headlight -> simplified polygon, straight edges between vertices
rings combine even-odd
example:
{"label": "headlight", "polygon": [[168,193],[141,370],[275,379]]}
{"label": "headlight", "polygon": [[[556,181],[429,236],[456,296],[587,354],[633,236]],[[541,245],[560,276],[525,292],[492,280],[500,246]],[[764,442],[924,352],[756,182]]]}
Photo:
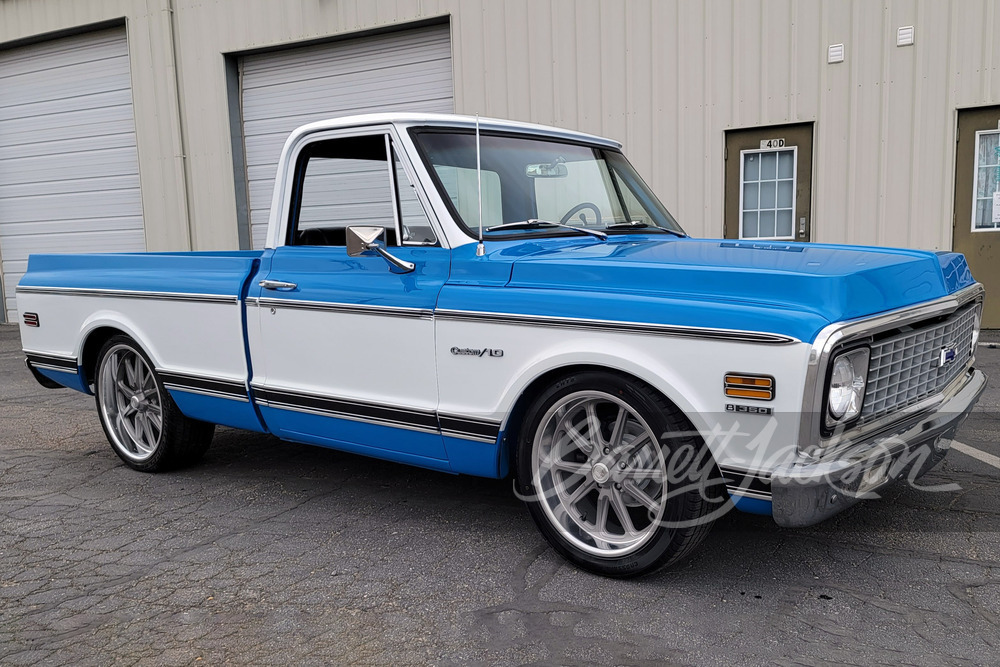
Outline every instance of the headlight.
{"label": "headlight", "polygon": [[868,371],[870,352],[869,348],[861,348],[836,356],[833,362],[828,393],[826,425],[830,427],[851,421],[860,415],[864,396]]}

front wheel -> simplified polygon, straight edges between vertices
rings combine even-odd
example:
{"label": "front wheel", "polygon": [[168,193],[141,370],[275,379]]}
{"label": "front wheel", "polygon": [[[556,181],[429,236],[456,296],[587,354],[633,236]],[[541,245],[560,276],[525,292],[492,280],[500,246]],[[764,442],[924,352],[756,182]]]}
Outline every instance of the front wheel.
{"label": "front wheel", "polygon": [[132,339],[124,335],[116,335],[108,340],[99,353],[95,383],[95,398],[102,426],[113,449],[125,463],[136,470],[154,472],[187,465],[199,459],[209,447],[214,431],[214,425],[191,419],[182,414],[164,387],[147,356]]}
{"label": "front wheel", "polygon": [[600,574],[620,577],[641,575],[678,561],[690,554],[708,533],[716,511],[722,510],[725,496],[712,459],[704,443],[681,413],[647,384],[611,372],[588,371],[568,375],[544,391],[528,409],[519,435],[516,468],[519,488],[540,531],[558,552],[579,566]]}

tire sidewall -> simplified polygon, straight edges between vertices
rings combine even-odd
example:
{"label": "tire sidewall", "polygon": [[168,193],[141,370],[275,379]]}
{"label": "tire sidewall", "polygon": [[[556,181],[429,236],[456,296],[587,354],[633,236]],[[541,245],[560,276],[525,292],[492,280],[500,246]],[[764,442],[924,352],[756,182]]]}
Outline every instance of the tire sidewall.
{"label": "tire sidewall", "polygon": [[[167,403],[170,399],[160,379],[150,358],[140,346],[131,338],[123,334],[111,336],[99,351],[94,378],[94,391],[99,419],[105,434],[115,453],[129,466],[140,471],[151,471],[161,469],[166,455],[167,425]],[[107,422],[103,408],[103,399],[101,388],[101,377],[106,358],[112,349],[123,344],[141,357],[153,377],[160,399],[163,423],[156,447],[152,455],[141,461],[134,460],[122,451],[111,431],[111,427]]]}
{"label": "tire sidewall", "polygon": [[[670,405],[646,387],[615,373],[599,371],[585,371],[566,376],[551,385],[537,397],[527,411],[518,434],[515,467],[518,493],[522,495],[537,526],[552,546],[567,559],[586,569],[606,576],[623,577],[637,576],[654,570],[667,562],[683,545],[678,543],[674,522],[695,519],[693,508],[700,507],[703,500],[701,490],[693,489],[668,498],[663,520],[654,533],[641,548],[620,557],[603,557],[583,550],[572,544],[552,522],[537,496],[534,484],[534,441],[542,419],[550,408],[565,397],[580,391],[593,390],[604,392],[625,402],[641,417],[657,436],[665,460],[669,461],[680,441],[695,446],[694,438],[671,439],[662,436],[691,428],[669,418]],[[704,456],[705,448],[702,442],[698,456]]]}

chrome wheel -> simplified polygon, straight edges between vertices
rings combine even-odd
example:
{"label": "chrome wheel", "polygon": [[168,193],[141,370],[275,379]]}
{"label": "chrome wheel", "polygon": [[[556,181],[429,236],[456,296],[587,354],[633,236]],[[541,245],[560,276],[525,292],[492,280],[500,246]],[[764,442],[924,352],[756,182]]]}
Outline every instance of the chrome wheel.
{"label": "chrome wheel", "polygon": [[163,436],[163,405],[156,379],[143,357],[131,346],[119,343],[115,345],[104,353],[99,371],[98,392],[101,415],[112,443],[121,455],[130,461],[137,463],[145,462],[156,453]]}
{"label": "chrome wheel", "polygon": [[531,457],[534,487],[538,495],[537,499],[551,524],[575,547],[595,556],[619,557],[635,552],[644,546],[660,527],[666,505],[666,462],[656,434],[634,408],[616,396],[598,390],[587,390],[568,394],[549,407],[538,423],[534,436]]}

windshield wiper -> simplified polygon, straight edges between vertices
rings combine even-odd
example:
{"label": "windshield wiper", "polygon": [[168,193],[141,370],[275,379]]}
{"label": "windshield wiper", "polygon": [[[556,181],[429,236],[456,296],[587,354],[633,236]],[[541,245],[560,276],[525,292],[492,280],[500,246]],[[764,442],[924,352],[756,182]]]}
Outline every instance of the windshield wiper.
{"label": "windshield wiper", "polygon": [[602,240],[607,240],[608,236],[605,232],[597,230],[537,219],[528,219],[528,220],[499,224],[486,228],[489,232],[506,230],[529,229],[552,228],[564,228],[593,236]]}
{"label": "windshield wiper", "polygon": [[645,229],[672,234],[683,238],[686,235],[678,231],[653,225],[639,221],[626,221],[628,222],[613,223],[606,226],[605,229],[609,230],[630,228],[633,229]]}

